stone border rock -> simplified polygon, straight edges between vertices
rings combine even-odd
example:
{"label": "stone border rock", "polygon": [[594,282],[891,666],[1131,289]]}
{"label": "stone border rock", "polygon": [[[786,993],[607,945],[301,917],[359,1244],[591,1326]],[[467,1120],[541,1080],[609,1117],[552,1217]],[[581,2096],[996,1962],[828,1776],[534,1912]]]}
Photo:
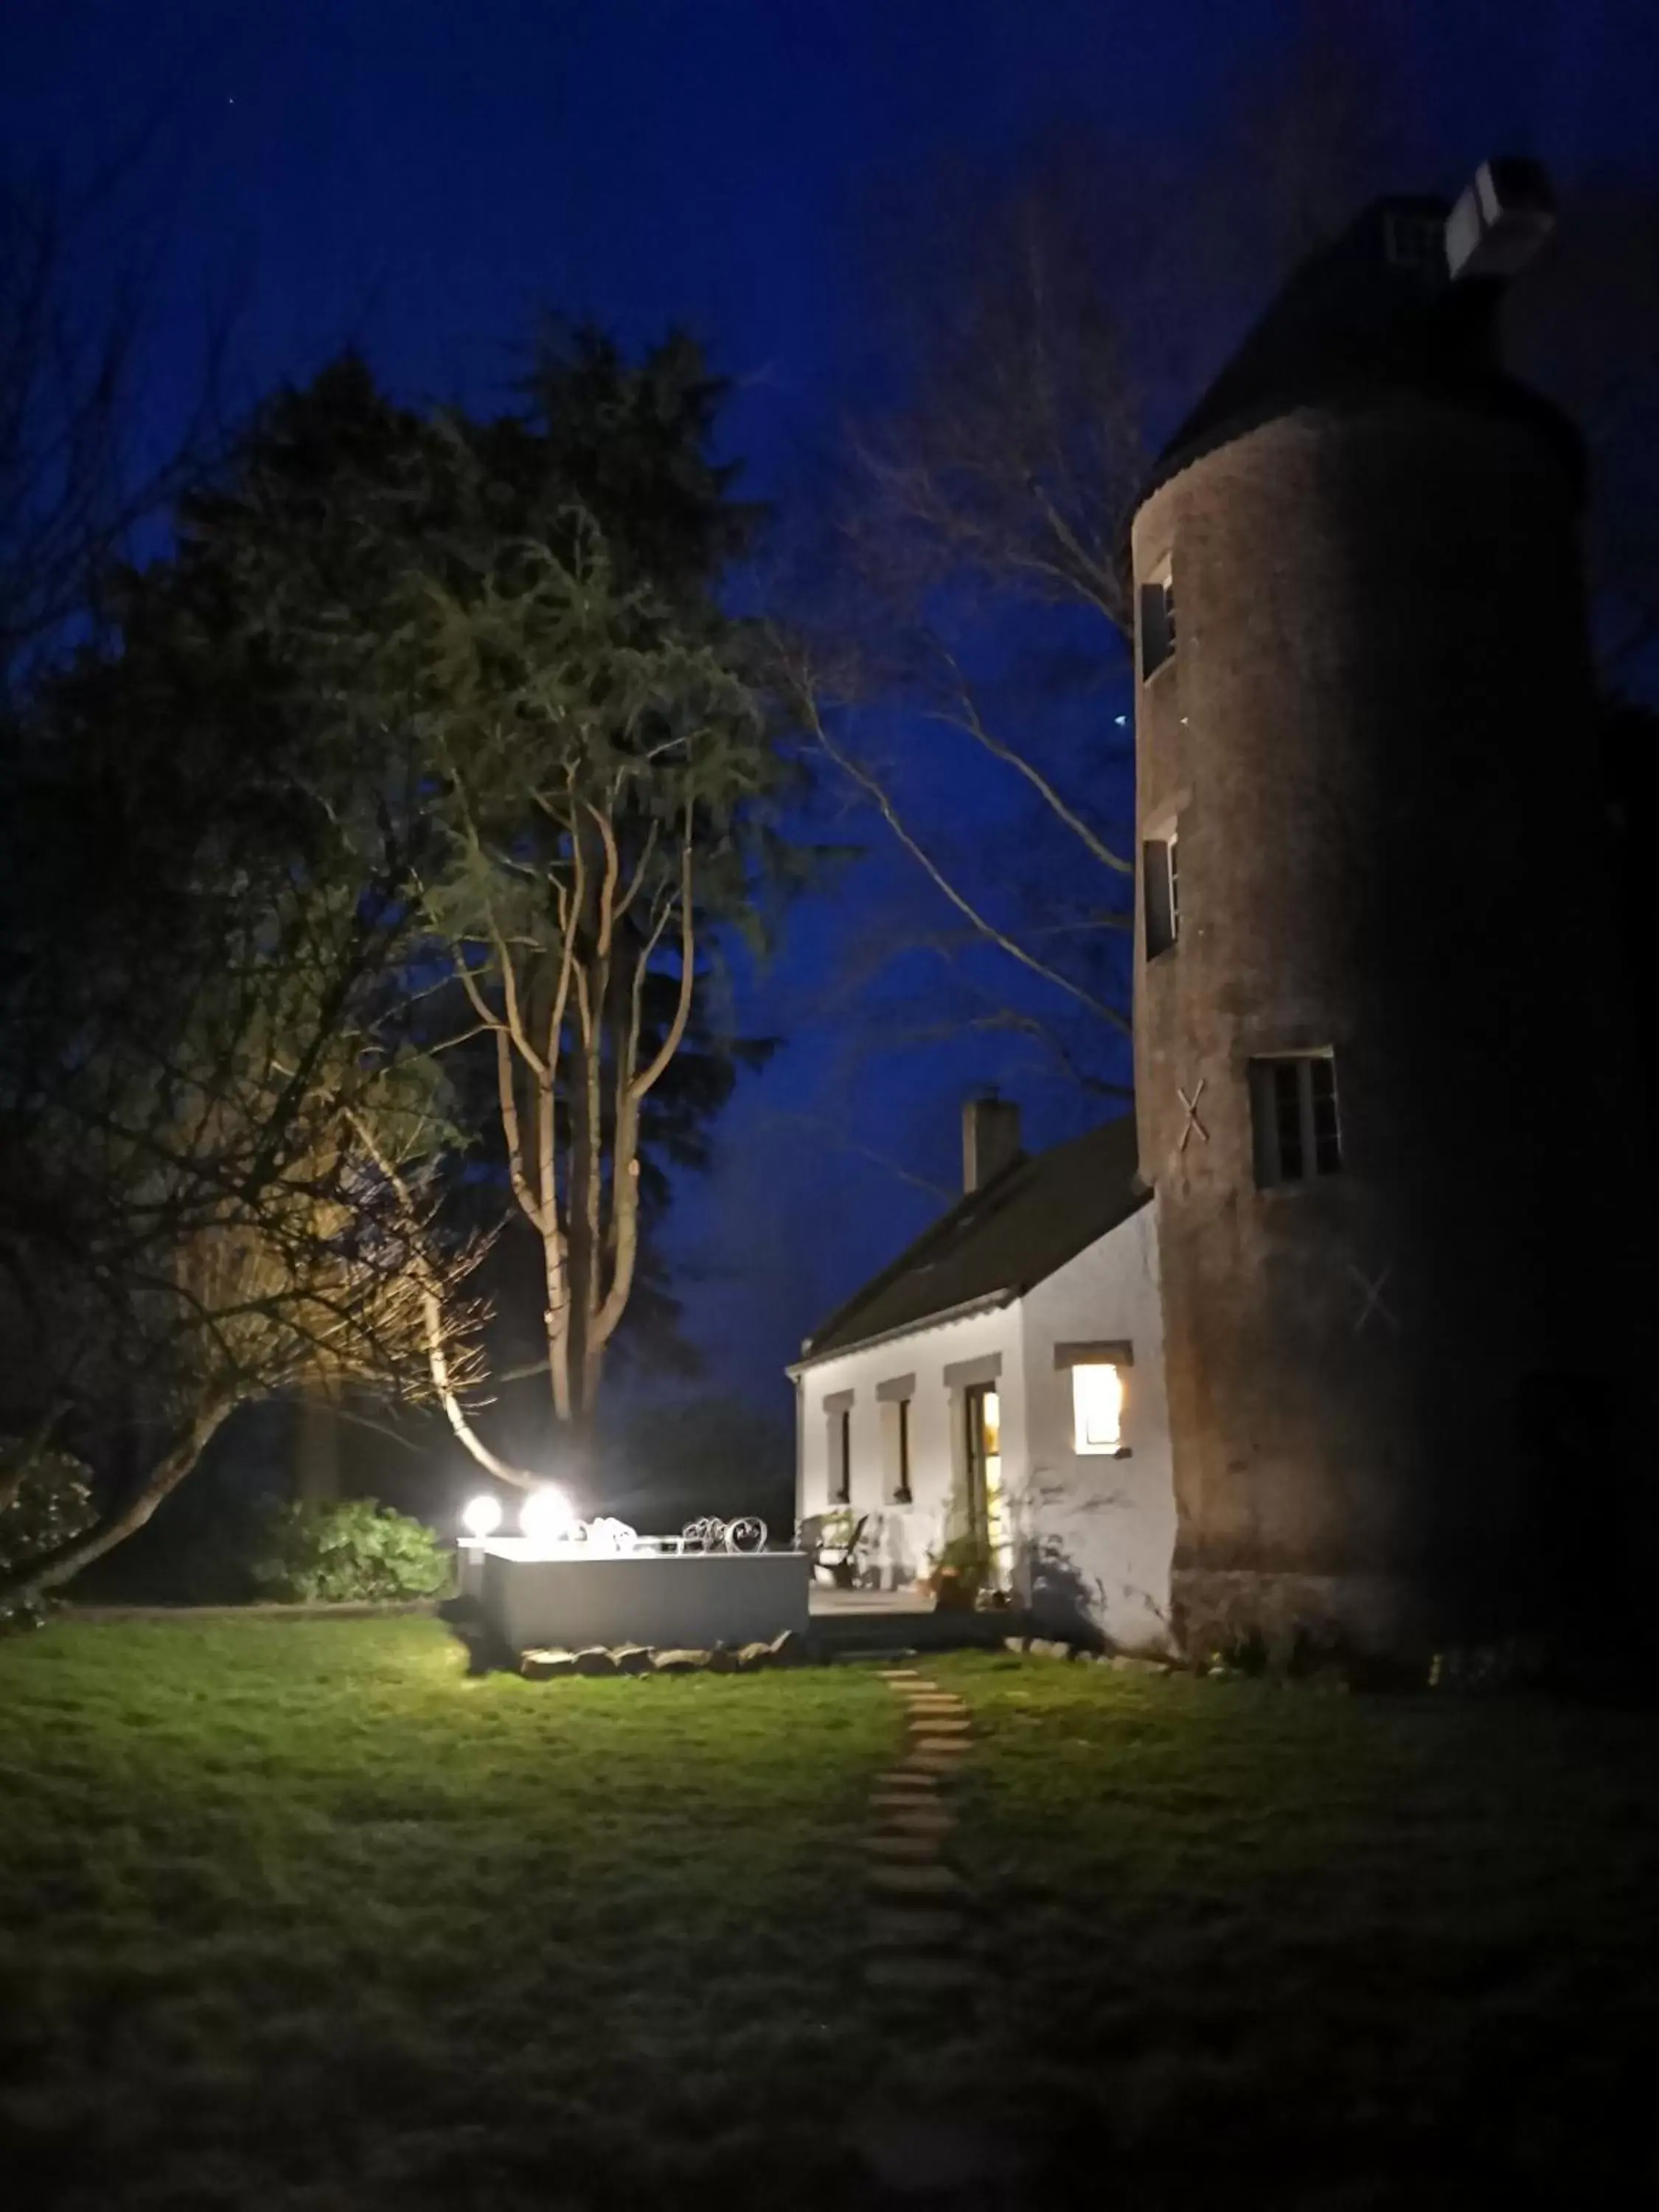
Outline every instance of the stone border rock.
{"label": "stone border rock", "polygon": [[1163,1675],[1182,1671],[1182,1662],[1173,1656],[1152,1653],[1131,1653],[1097,1648],[1067,1639],[1016,1635],[1005,1638],[1003,1649],[1017,1656],[1030,1656],[1104,1667],[1118,1672]]}
{"label": "stone border rock", "polygon": [[526,1680],[541,1680],[573,1677],[596,1678],[613,1675],[681,1674],[702,1672],[731,1674],[795,1668],[811,1663],[805,1638],[796,1630],[786,1630],[769,1642],[753,1642],[734,1650],[720,1644],[708,1650],[684,1648],[657,1650],[641,1646],[592,1647],[578,1651],[553,1648],[527,1650],[518,1656],[518,1671]]}

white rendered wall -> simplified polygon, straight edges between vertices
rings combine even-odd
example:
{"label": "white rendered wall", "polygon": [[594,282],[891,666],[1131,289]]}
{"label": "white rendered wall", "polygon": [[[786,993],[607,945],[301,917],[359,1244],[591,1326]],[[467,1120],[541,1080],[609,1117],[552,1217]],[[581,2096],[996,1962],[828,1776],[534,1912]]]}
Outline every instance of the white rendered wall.
{"label": "white rendered wall", "polygon": [[[1054,1610],[1057,1626],[1072,1597],[1111,1642],[1128,1650],[1158,1648],[1167,1642],[1170,1567],[1176,1522],[1164,1369],[1155,1200],[1033,1290],[1023,1300],[1026,1477],[1015,1522],[1033,1581],[1028,1595],[1039,1611]],[[1071,1376],[1054,1365],[1056,1344],[1093,1340],[1128,1341],[1133,1363],[1127,1370],[1122,1436],[1130,1455],[1122,1459],[1076,1453]]]}
{"label": "white rendered wall", "polygon": [[[961,1394],[944,1380],[946,1367],[999,1354],[1004,1487],[1012,1491],[1024,1483],[1024,1415],[1025,1371],[1022,1352],[1018,1303],[999,1310],[921,1328],[890,1342],[848,1352],[809,1367],[798,1378],[799,1513],[802,1517],[836,1510],[830,1494],[830,1421],[825,1400],[853,1391],[851,1511],[870,1516],[866,1539],[878,1563],[882,1587],[902,1589],[927,1571],[929,1558],[957,1528],[951,1518],[956,1495],[956,1430],[962,1419]],[[910,1416],[911,1506],[892,1504],[884,1454],[878,1385],[912,1373],[915,1379]]]}

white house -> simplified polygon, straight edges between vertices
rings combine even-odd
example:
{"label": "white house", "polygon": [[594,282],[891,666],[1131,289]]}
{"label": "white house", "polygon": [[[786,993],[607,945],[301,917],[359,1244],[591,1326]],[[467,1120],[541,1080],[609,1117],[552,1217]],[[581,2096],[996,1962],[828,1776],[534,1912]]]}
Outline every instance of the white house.
{"label": "white house", "polygon": [[1126,1116],[1032,1158],[1019,1152],[1017,1108],[996,1099],[972,1101],[964,1114],[964,1194],[951,1211],[808,1338],[796,1365],[798,1514],[807,1525],[844,1507],[864,1523],[863,1550],[884,1588],[903,1589],[925,1574],[947,1541],[963,1538],[988,1551],[994,1575],[1040,1623],[1091,1629],[1125,1649],[1164,1643],[1175,1522],[1153,1199],[1139,1180],[1133,1119]]}

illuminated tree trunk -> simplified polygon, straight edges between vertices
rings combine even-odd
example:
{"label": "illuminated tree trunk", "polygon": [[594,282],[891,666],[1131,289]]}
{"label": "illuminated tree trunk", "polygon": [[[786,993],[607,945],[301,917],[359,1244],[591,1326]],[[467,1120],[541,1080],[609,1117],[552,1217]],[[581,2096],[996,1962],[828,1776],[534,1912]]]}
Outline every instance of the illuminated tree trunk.
{"label": "illuminated tree trunk", "polygon": [[[457,967],[475,1014],[494,1036],[501,1126],[514,1197],[542,1245],[549,1389],[556,1418],[582,1444],[592,1431],[608,1346],[626,1310],[636,1273],[640,1237],[640,1148],[642,1105],[684,1042],[693,1002],[696,963],[692,826],[689,813],[681,829],[678,861],[665,869],[654,830],[632,862],[624,862],[614,820],[590,805],[573,823],[568,876],[553,887],[561,935],[551,977],[544,981],[546,1018],[532,1024],[535,956],[518,951],[501,928],[490,929],[495,960],[483,970]],[[647,979],[671,932],[680,959],[674,1011],[656,1051],[641,1065]],[[637,908],[641,928],[624,937],[623,926]]]}

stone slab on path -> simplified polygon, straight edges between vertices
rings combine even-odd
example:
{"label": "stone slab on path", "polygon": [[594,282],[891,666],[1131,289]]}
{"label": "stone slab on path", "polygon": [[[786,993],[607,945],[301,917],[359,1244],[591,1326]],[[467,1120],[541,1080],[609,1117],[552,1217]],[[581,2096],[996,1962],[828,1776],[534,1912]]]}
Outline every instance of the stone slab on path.
{"label": "stone slab on path", "polygon": [[913,1735],[942,1737],[967,1735],[971,1730],[971,1723],[968,1717],[941,1715],[923,1715],[911,1717],[910,1726]]}
{"label": "stone slab on path", "polygon": [[903,1769],[893,1776],[884,1777],[873,1787],[870,1802],[895,1810],[901,1805],[933,1807],[944,1805],[945,1800],[940,1792],[940,1781],[946,1778],[946,1771],[927,1771]]}
{"label": "stone slab on path", "polygon": [[912,1834],[883,1832],[867,1835],[861,1839],[861,1848],[874,1858],[897,1863],[930,1863],[939,1859],[939,1840],[937,1832]]}
{"label": "stone slab on path", "polygon": [[936,1948],[959,1948],[968,1937],[969,1925],[963,1912],[945,1907],[920,1905],[912,1907],[886,1906],[874,1908],[868,1917],[863,1940],[869,1948],[923,1951]]}
{"label": "stone slab on path", "polygon": [[870,1889],[891,1899],[953,1899],[965,1895],[967,1887],[959,1875],[942,1863],[921,1865],[874,1864],[866,1871]]}
{"label": "stone slab on path", "polygon": [[872,1800],[872,1808],[884,1832],[913,1834],[944,1834],[955,1824],[955,1814],[945,1805],[927,1801],[917,1802],[900,1795],[893,1798]]}
{"label": "stone slab on path", "polygon": [[945,1993],[958,1994],[977,1988],[979,1978],[972,1964],[960,1959],[879,1954],[866,1961],[864,1973],[866,1983],[873,1988],[921,1997]]}

